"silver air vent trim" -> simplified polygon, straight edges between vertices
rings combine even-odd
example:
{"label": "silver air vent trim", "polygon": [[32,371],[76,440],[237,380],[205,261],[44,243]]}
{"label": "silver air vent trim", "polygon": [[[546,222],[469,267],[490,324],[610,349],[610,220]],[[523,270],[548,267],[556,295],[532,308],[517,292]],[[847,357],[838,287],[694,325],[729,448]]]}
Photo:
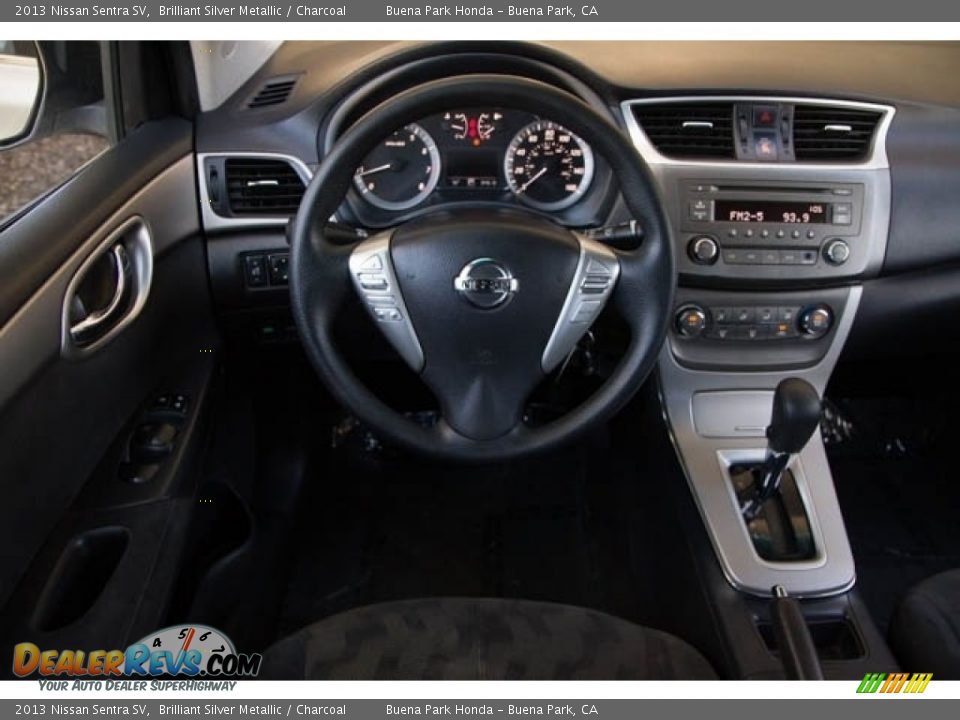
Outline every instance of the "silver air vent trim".
{"label": "silver air vent trim", "polygon": [[[826,171],[842,169],[885,169],[890,167],[886,152],[886,139],[889,128],[896,111],[893,106],[852,101],[784,96],[720,95],[703,95],[699,96],[673,96],[626,100],[621,103],[621,111],[631,139],[645,161],[651,165],[682,166],[704,168],[727,168],[732,166],[749,167],[788,167],[792,169],[807,169],[820,173]],[[643,105],[660,105],[674,103],[695,103],[699,102],[766,103],[784,103],[798,105],[812,105],[879,112],[882,116],[878,124],[869,155],[863,161],[829,163],[809,162],[773,163],[730,159],[720,160],[673,159],[662,155],[650,141],[634,115],[633,107]]]}
{"label": "silver air vent trim", "polygon": [[290,219],[286,216],[228,217],[219,215],[211,208],[205,170],[206,158],[251,158],[283,161],[288,163],[304,182],[305,188],[310,182],[314,174],[301,159],[288,154],[261,152],[228,152],[201,153],[197,154],[196,168],[200,192],[201,215],[205,231],[212,231],[230,229],[264,227],[284,227]]}

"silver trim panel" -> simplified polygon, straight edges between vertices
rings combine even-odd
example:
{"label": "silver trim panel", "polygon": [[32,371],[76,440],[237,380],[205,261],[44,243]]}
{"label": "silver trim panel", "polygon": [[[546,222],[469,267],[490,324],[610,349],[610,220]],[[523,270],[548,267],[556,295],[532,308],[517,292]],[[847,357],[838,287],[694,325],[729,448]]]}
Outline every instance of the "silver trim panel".
{"label": "silver trim panel", "polygon": [[[886,137],[896,109],[887,105],[832,99],[819,99],[789,96],[753,95],[703,95],[699,96],[673,96],[626,100],[621,103],[621,108],[628,131],[635,145],[648,164],[694,167],[700,169],[739,167],[754,168],[759,167],[802,168],[820,173],[846,168],[869,169],[889,168],[886,152]],[[868,110],[882,113],[882,118],[878,124],[870,154],[866,160],[856,163],[810,163],[806,162],[776,163],[734,160],[718,161],[671,159],[661,154],[652,144],[636,119],[631,108],[636,105],[707,102],[716,101],[739,103],[784,103]]]}
{"label": "silver trim panel", "polygon": [[[676,452],[724,573],[730,583],[739,590],[768,597],[774,585],[782,585],[793,595],[804,597],[826,596],[847,591],[855,581],[854,563],[823,444],[818,432],[794,461],[802,479],[798,481],[815,536],[818,552],[815,560],[799,563],[770,563],[759,558],[748,535],[738,507],[727,469],[732,461],[763,458],[766,442],[748,432],[745,437],[706,437],[698,431],[694,415],[694,397],[700,392],[747,391],[751,403],[759,397],[756,393],[768,393],[772,402],[772,390],[785,377],[801,377],[823,392],[852,326],[863,288],[856,286],[850,288],[830,346],[822,360],[807,368],[782,372],[746,372],[694,370],[681,365],[674,356],[670,341],[664,344],[658,365],[661,398]],[[734,408],[730,414],[752,416],[756,409],[744,409],[743,413]]]}
{"label": "silver trim panel", "polygon": [[240,217],[227,217],[219,215],[212,209],[208,189],[205,169],[205,161],[210,158],[257,158],[279,160],[289,163],[307,187],[314,176],[309,167],[298,157],[281,153],[230,151],[226,152],[203,153],[197,154],[196,168],[199,192],[202,223],[205,230],[210,231],[233,229],[272,227],[284,227],[290,219],[286,216]]}
{"label": "silver trim panel", "polygon": [[569,289],[557,321],[543,353],[541,364],[544,372],[549,373],[575,348],[577,343],[597,318],[614,290],[620,273],[619,260],[609,247],[577,233],[580,249],[580,257]]}
{"label": "silver trim panel", "polygon": [[373,320],[400,355],[414,371],[419,373],[424,367],[424,355],[403,299],[393,266],[390,251],[391,232],[384,232],[360,243],[353,250],[349,259],[349,268],[354,286]]}

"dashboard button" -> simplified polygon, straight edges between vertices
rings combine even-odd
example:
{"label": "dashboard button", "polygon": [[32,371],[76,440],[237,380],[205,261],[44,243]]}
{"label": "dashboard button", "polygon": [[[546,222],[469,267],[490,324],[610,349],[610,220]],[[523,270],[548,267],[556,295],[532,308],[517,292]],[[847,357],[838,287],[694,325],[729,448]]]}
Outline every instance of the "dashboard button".
{"label": "dashboard button", "polygon": [[706,314],[699,306],[686,306],[678,311],[675,318],[675,326],[677,331],[681,336],[689,338],[698,337],[703,333],[707,325]]}
{"label": "dashboard button", "polygon": [[828,332],[832,326],[833,320],[833,313],[829,306],[825,305],[819,305],[803,310],[799,316],[798,325],[802,333],[812,338],[820,338]]}
{"label": "dashboard button", "polygon": [[836,266],[842,265],[849,259],[850,253],[850,247],[845,241],[836,238],[827,242],[824,247],[823,254],[826,261],[830,264]]}
{"label": "dashboard button", "polygon": [[792,324],[795,323],[797,315],[799,311],[799,307],[791,306],[782,306],[778,308],[778,313],[777,318],[779,322]]}
{"label": "dashboard button", "polygon": [[735,307],[733,310],[733,320],[738,324],[747,324],[755,322],[756,314],[755,308],[751,307]]}
{"label": "dashboard button", "polygon": [[244,277],[247,287],[253,288],[266,286],[268,282],[266,260],[264,256],[260,255],[248,255],[244,257]]}
{"label": "dashboard button", "polygon": [[763,324],[768,324],[777,322],[778,318],[778,307],[758,307],[756,310],[756,322]]}
{"label": "dashboard button", "polygon": [[688,253],[691,259],[698,264],[707,265],[714,264],[719,256],[719,247],[716,241],[712,238],[708,236],[700,236],[692,239],[689,244],[688,249]]}
{"label": "dashboard button", "polygon": [[389,288],[389,284],[385,276],[380,274],[361,273],[358,277],[360,283],[364,290],[379,291],[384,291]]}
{"label": "dashboard button", "polygon": [[713,307],[709,309],[713,322],[719,324],[726,324],[732,321],[732,309],[728,307]]}

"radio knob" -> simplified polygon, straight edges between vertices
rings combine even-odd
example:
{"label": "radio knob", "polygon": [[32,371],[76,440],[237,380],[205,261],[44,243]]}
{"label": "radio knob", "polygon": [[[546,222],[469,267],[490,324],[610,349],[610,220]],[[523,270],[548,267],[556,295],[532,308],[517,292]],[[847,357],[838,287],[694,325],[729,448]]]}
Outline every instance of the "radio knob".
{"label": "radio knob", "polygon": [[704,265],[709,265],[713,264],[717,261],[719,254],[719,247],[716,241],[710,236],[699,236],[692,239],[688,246],[688,253],[691,259],[696,263]]}
{"label": "radio knob", "polygon": [[823,254],[826,261],[830,264],[836,266],[842,265],[849,259],[850,253],[849,245],[845,241],[836,238],[827,242],[823,250]]}
{"label": "radio knob", "polygon": [[689,305],[678,309],[675,319],[675,326],[677,331],[682,337],[691,338],[699,337],[703,333],[706,328],[707,321],[705,311],[697,305]]}
{"label": "radio knob", "polygon": [[816,339],[825,335],[831,329],[833,322],[833,313],[830,307],[826,305],[817,305],[803,310],[798,319],[798,325],[801,332],[808,337]]}

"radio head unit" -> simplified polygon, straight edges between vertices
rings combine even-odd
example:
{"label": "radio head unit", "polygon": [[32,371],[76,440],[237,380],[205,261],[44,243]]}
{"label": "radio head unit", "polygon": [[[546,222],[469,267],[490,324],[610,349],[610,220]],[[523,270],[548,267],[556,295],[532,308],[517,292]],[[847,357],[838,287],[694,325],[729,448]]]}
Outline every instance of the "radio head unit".
{"label": "radio head unit", "polygon": [[[695,266],[715,269],[717,274],[731,274],[743,277],[742,266],[806,266],[805,276],[817,268],[838,269],[850,260],[856,249],[863,213],[864,185],[853,183],[768,183],[744,181],[697,181],[681,181],[680,187],[682,239],[688,260]],[[724,273],[724,268],[741,272]]]}

